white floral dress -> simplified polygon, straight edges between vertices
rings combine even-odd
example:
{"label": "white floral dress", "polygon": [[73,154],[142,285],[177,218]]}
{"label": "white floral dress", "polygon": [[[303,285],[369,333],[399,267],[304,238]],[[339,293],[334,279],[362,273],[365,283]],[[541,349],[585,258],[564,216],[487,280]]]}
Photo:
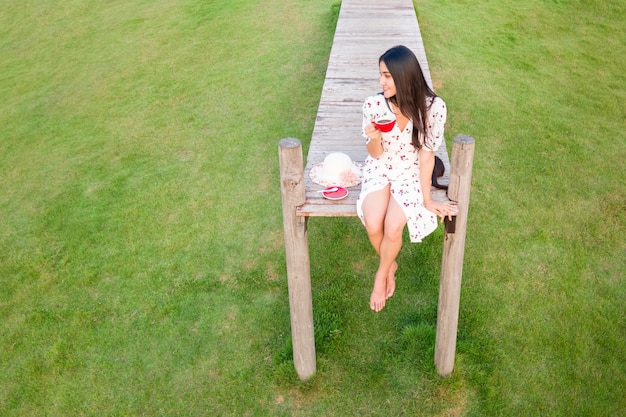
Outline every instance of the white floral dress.
{"label": "white floral dress", "polygon": [[[424,205],[420,181],[420,168],[419,153],[411,143],[413,124],[410,119],[402,132],[396,123],[392,131],[382,134],[384,153],[378,158],[374,158],[369,154],[366,159],[363,174],[362,189],[357,201],[357,213],[363,223],[362,201],[372,192],[379,191],[389,184],[391,195],[405,213],[411,242],[419,242],[437,228],[437,216],[432,212],[426,209]],[[433,103],[433,98],[428,98],[428,104],[432,103],[428,116],[428,134],[426,138],[421,138],[423,149],[433,152],[437,150],[443,141],[447,111],[445,103],[441,98],[436,97]],[[363,106],[363,128],[373,120],[377,120],[382,118],[394,120],[395,116],[388,106],[383,94],[378,95],[367,98]],[[361,134],[366,139],[363,129]]]}

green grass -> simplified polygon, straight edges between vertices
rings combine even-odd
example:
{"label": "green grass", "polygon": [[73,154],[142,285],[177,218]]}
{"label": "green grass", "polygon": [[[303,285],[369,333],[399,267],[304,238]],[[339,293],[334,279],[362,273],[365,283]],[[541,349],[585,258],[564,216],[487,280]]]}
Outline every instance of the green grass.
{"label": "green grass", "polygon": [[281,137],[299,137],[307,148],[314,122],[338,10],[338,1],[213,1],[181,0],[90,3],[76,0],[62,2],[0,2],[0,361],[0,415],[264,415],[565,416],[626,415],[625,264],[625,85],[626,7],[617,1],[420,1],[417,6],[434,84],[449,106],[448,138],[463,132],[477,138],[455,371],[450,378],[438,378],[433,362],[442,229],[417,245],[406,244],[399,257],[398,292],[379,315],[367,307],[376,261],[358,219],[311,219],[309,225],[318,370],[312,381],[300,383],[293,368],[278,173],[277,143]]}
{"label": "green grass", "polygon": [[626,197],[624,186],[626,149],[624,138],[626,76],[623,71],[626,36],[620,23],[626,16],[626,8],[619,2],[484,2],[470,9],[454,2],[425,2],[426,18],[422,28],[438,90],[451,104],[449,130],[475,134],[477,143],[467,247],[462,321],[473,322],[469,330],[481,335],[471,361],[490,370],[479,378],[481,405],[491,415],[626,415],[623,391],[626,362],[624,300],[626,294],[625,271],[626,247],[624,242]]}

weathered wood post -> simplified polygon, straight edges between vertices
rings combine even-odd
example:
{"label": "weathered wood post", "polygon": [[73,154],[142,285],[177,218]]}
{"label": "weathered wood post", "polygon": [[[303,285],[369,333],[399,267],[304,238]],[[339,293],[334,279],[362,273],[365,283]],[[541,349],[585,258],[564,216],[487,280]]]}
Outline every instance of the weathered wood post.
{"label": "weathered wood post", "polygon": [[464,253],[473,161],[475,140],[472,136],[459,135],[454,138],[452,153],[450,180],[448,192],[449,199],[458,203],[458,213],[453,222],[446,225],[443,250],[438,309],[435,351],[435,362],[439,375],[446,376],[451,374],[454,367],[460,300],[460,295]]}
{"label": "weathered wood post", "polygon": [[312,299],[307,223],[308,217],[297,217],[296,208],[305,202],[305,191],[302,149],[301,142],[294,138],[285,138],[279,141],[279,155],[282,203],[289,296],[294,365],[301,380],[307,380],[315,373],[316,365]]}

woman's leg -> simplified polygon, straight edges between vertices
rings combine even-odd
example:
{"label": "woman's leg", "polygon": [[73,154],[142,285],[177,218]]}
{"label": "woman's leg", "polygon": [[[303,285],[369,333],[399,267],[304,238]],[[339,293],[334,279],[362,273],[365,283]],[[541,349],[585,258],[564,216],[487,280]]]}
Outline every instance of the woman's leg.
{"label": "woman's leg", "polygon": [[384,189],[370,193],[363,201],[362,206],[363,215],[365,227],[370,241],[377,254],[380,254],[380,245],[383,238],[385,217],[387,212],[390,198],[389,185],[384,188]]}
{"label": "woman's leg", "polygon": [[[362,204],[363,218],[370,242],[378,255],[380,256],[380,248],[384,233],[384,225],[390,199],[389,185],[382,190],[370,193],[364,200]],[[373,294],[386,294],[387,279],[375,279],[374,288],[370,302],[371,307]]]}
{"label": "woman's leg", "polygon": [[397,268],[397,264],[395,260],[402,246],[402,233],[407,220],[404,213],[398,204],[393,198],[389,198],[383,226],[383,236],[381,241],[379,250],[380,260],[379,267],[376,273],[374,287],[370,299],[370,308],[378,312],[385,306],[386,299],[393,295],[395,288],[395,271]]}

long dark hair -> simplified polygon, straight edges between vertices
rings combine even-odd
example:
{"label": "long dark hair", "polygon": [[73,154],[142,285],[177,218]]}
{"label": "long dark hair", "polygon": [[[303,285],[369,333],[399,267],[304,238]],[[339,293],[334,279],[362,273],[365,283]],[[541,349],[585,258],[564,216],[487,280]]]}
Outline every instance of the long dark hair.
{"label": "long dark hair", "polygon": [[379,63],[384,62],[392,77],[396,88],[396,95],[389,100],[399,108],[402,113],[413,121],[412,143],[417,149],[421,148],[420,134],[425,138],[428,130],[428,122],[427,117],[429,108],[432,103],[427,103],[427,97],[432,97],[433,99],[437,96],[427,83],[418,60],[411,50],[404,46],[400,45],[387,50],[380,58]]}

